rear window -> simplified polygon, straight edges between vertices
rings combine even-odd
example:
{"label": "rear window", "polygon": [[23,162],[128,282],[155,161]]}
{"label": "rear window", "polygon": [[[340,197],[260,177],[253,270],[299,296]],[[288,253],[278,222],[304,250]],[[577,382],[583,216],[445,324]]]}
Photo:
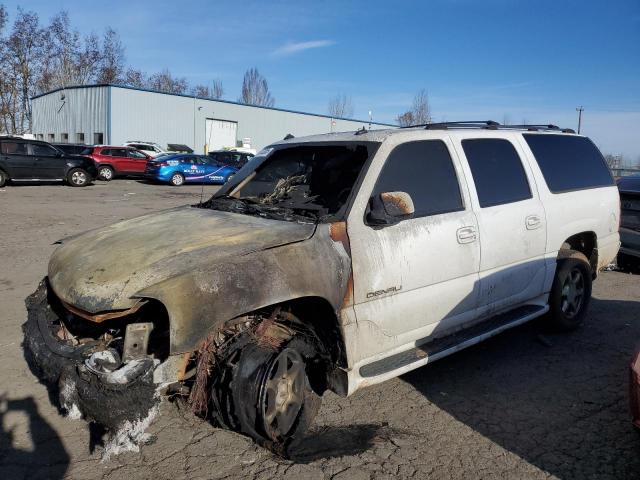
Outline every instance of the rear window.
{"label": "rear window", "polygon": [[614,185],[613,179],[602,155],[590,139],[584,137],[564,135],[523,134],[539,165],[550,191],[555,193]]}
{"label": "rear window", "polygon": [[483,208],[521,201],[532,197],[528,181],[520,158],[511,142],[503,139],[471,139],[462,141],[462,145],[470,167],[475,185],[480,205]]}

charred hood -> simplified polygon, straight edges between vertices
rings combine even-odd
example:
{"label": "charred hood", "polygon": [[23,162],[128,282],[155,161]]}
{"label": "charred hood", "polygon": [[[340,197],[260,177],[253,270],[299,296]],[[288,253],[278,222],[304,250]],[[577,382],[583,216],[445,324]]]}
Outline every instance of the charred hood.
{"label": "charred hood", "polygon": [[181,207],[121,222],[65,240],[51,258],[48,271],[50,285],[61,300],[82,310],[92,313],[131,308],[136,302],[136,293],[161,281],[206,267],[211,268],[217,261],[304,240],[311,237],[316,225],[265,219],[260,217],[191,207]]}

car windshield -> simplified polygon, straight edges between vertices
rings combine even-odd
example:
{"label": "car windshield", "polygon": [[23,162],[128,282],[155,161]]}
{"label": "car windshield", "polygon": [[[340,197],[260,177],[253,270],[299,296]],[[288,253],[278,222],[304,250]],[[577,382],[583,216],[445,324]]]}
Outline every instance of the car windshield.
{"label": "car windshield", "polygon": [[299,145],[268,149],[255,156],[257,160],[255,170],[242,175],[238,175],[239,179],[199,206],[203,208],[209,208],[294,221],[333,221],[343,215],[350,195],[367,159],[374,153],[378,145],[373,143],[342,143],[340,144],[308,145]]}

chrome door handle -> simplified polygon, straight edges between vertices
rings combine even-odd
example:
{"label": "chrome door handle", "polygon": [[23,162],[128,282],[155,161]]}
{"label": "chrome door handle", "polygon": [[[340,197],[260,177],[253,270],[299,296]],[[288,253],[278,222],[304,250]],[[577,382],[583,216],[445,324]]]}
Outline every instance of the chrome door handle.
{"label": "chrome door handle", "polygon": [[457,239],[458,243],[462,244],[471,243],[477,240],[477,232],[475,227],[463,227],[457,230]]}
{"label": "chrome door handle", "polygon": [[540,217],[537,215],[530,215],[526,217],[525,222],[526,228],[529,230],[537,229],[538,228],[542,225],[542,221]]}

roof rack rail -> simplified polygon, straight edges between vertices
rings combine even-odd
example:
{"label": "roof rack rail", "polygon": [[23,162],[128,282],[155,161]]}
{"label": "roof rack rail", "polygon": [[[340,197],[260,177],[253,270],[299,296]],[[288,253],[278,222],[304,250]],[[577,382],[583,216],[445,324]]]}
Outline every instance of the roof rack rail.
{"label": "roof rack rail", "polygon": [[575,130],[568,128],[561,128],[556,125],[550,124],[531,124],[509,125],[502,125],[496,121],[488,120],[483,121],[465,121],[443,122],[430,123],[407,126],[402,128],[417,128],[422,127],[428,130],[433,130],[454,128],[459,129],[491,129],[489,130],[506,129],[525,130],[534,131],[560,131],[564,133],[571,133],[575,134]]}

